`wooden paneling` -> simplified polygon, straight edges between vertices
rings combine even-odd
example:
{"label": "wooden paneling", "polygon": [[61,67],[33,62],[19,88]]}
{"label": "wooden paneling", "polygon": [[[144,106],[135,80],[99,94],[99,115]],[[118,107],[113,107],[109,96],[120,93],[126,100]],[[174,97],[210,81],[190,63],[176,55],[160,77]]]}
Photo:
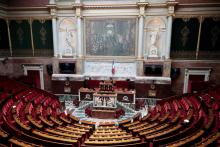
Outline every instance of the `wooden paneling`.
{"label": "wooden paneling", "polygon": [[[171,95],[171,85],[165,84],[155,84],[155,89],[154,89],[156,92],[156,98],[163,98],[167,97]],[[136,97],[138,98],[149,97],[148,94],[149,90],[152,90],[151,85],[152,84],[140,83],[135,83]]]}
{"label": "wooden paneling", "polygon": [[[65,94],[64,90],[65,82],[66,81],[52,81],[52,90],[54,94]],[[84,85],[83,81],[70,81],[71,93],[72,94],[78,94],[79,87],[80,88],[84,86]]]}

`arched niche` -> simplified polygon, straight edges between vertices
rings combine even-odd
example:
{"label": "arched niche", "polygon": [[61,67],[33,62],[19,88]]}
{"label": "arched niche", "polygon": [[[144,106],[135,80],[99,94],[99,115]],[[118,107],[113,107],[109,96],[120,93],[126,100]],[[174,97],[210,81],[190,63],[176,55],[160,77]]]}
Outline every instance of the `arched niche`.
{"label": "arched niche", "polygon": [[76,19],[74,18],[61,18],[59,22],[59,26],[58,30],[59,36],[59,47],[60,53],[62,56],[63,57],[74,57],[76,56],[77,44],[77,30]]}
{"label": "arched niche", "polygon": [[145,19],[144,32],[144,57],[145,59],[149,58],[153,58],[157,59],[162,57],[163,56],[164,56],[165,37],[166,29],[166,20],[162,17],[151,17]]}

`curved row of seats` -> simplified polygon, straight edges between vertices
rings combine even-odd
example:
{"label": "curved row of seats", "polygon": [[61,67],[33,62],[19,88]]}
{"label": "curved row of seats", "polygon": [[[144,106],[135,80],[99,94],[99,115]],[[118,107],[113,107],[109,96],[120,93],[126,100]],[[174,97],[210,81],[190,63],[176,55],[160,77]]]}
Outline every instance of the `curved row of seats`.
{"label": "curved row of seats", "polygon": [[198,93],[171,97],[158,102],[156,106],[149,111],[147,115],[142,118],[137,114],[131,119],[120,121],[117,126],[115,123],[100,123],[99,127],[95,128],[95,122],[93,122],[82,120],[74,116],[70,116],[60,112],[61,106],[56,96],[41,90],[27,87],[27,86],[7,78],[0,77],[0,108],[2,111],[0,114],[0,146],[86,146],[173,146],[219,146],[220,132],[219,134],[220,126],[220,87],[214,88]]}
{"label": "curved row of seats", "polygon": [[[12,145],[19,146],[80,146],[82,142],[84,142],[85,138],[88,137],[91,132],[92,128],[90,125],[85,125],[79,124],[76,120],[78,119],[73,119],[63,113],[60,113],[61,106],[59,101],[56,96],[41,90],[37,89],[30,88],[22,84],[12,80],[6,78],[2,78],[3,83],[7,83],[6,87],[7,86],[11,88],[11,90],[4,87],[4,84],[0,84],[2,91],[0,94],[4,92],[5,97],[3,97],[0,106],[2,112],[0,115],[1,119],[0,132],[0,138],[1,142],[0,146],[14,146]],[[23,87],[16,91],[17,87]],[[5,95],[6,92],[9,95]],[[13,91],[13,93],[10,92]]]}

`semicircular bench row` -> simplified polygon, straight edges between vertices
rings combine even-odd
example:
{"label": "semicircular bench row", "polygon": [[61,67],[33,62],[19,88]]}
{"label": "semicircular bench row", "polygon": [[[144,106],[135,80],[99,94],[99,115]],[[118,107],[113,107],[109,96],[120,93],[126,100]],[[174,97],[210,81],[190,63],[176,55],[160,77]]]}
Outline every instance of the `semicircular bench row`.
{"label": "semicircular bench row", "polygon": [[[219,106],[220,94],[220,88],[218,87],[194,94],[187,94],[168,98],[157,103],[155,107],[150,110],[147,115],[141,118],[139,114],[132,119],[128,119],[120,122],[118,127],[115,123],[103,124],[103,126],[95,128],[94,126],[95,122],[83,121],[79,121],[79,118],[71,115],[67,115],[61,111],[61,106],[59,100],[53,95],[42,90],[30,88],[17,82],[7,78],[3,80],[11,90],[9,89],[1,91],[0,95],[1,99],[0,108],[2,112],[0,115],[0,136],[1,142],[0,146],[8,145],[27,146],[113,146],[205,146],[218,146],[220,136],[219,132],[220,126],[219,120],[220,120]],[[19,90],[15,90],[19,84],[21,85]],[[6,94],[9,91],[17,91],[12,93]],[[4,86],[1,82],[0,88]]]}

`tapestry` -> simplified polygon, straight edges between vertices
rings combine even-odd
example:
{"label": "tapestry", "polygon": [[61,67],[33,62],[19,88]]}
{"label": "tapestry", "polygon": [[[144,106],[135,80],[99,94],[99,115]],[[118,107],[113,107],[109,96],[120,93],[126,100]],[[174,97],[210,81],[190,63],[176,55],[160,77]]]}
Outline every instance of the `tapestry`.
{"label": "tapestry", "polygon": [[8,39],[8,33],[6,20],[2,19],[0,19],[0,55],[1,57],[10,56],[9,42]]}
{"label": "tapestry", "polygon": [[198,38],[199,24],[199,20],[196,18],[175,18],[173,22],[172,32],[171,51],[171,57],[186,58],[195,58],[196,54],[197,42]]}
{"label": "tapestry", "polygon": [[210,18],[212,17],[207,17],[206,19],[205,17],[202,23],[201,34],[200,43],[199,54],[199,58],[208,59],[219,59],[220,55],[220,21],[220,17],[216,17]]}
{"label": "tapestry", "polygon": [[33,56],[33,52],[31,44],[31,40],[30,25],[29,20],[10,20],[9,26],[10,28],[11,42],[12,44],[13,56]]}
{"label": "tapestry", "polygon": [[52,21],[50,20],[33,20],[32,25],[33,38],[34,44],[34,51],[35,56],[52,56],[53,54],[53,42],[52,25]]}

